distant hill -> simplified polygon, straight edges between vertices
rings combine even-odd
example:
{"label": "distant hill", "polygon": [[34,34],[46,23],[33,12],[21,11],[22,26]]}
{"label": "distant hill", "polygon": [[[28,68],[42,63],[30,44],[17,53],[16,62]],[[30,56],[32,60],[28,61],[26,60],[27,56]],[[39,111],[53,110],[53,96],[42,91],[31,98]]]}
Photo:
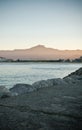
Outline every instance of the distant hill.
{"label": "distant hill", "polygon": [[49,60],[64,59],[71,59],[80,58],[78,57],[82,56],[82,50],[61,50],[50,48],[46,48],[46,47],[42,45],[38,45],[38,46],[33,47],[29,49],[24,49],[10,50],[12,51],[8,50],[1,50],[0,53],[0,57],[5,57],[7,59],[11,59],[16,60],[18,59],[23,60]]}

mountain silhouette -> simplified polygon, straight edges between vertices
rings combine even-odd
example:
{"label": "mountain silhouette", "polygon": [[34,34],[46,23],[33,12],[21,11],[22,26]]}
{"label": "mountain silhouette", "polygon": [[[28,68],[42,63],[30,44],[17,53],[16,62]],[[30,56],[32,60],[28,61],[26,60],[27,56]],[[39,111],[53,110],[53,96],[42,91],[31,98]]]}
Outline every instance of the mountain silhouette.
{"label": "mountain silhouette", "polygon": [[4,57],[8,59],[9,59],[18,60],[16,59],[25,60],[49,60],[64,59],[71,59],[80,58],[78,57],[82,56],[82,50],[61,50],[50,48],[48,48],[43,45],[38,45],[36,46],[35,46],[29,49],[22,49],[8,50],[1,50],[0,53],[0,57]]}

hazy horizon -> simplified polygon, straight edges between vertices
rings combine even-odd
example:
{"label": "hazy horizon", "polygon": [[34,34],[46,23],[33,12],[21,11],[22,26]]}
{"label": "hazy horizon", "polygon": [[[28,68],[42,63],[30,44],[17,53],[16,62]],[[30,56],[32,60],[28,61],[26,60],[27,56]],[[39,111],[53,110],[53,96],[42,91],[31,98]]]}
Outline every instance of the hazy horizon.
{"label": "hazy horizon", "polygon": [[80,0],[19,0],[0,0],[0,50],[6,50],[23,49],[30,48],[39,44],[45,45],[47,47],[63,50],[72,50],[81,49],[82,51],[82,1]]}
{"label": "hazy horizon", "polygon": [[29,60],[27,59],[32,60],[47,60],[62,59],[71,59],[80,58],[82,55],[82,50],[61,50],[50,48],[48,48],[42,45],[37,45],[39,46],[35,46],[31,48],[27,49],[18,49],[10,51],[11,50],[4,51],[0,51],[0,56],[3,57],[7,58],[8,59],[12,59],[17,60],[15,59]]}
{"label": "hazy horizon", "polygon": [[1,50],[0,48],[0,51],[7,51],[20,50],[27,50],[28,48],[28,50],[32,48],[41,46],[46,48],[49,49],[59,50],[63,51],[67,51],[67,50],[71,51],[74,50],[72,51],[76,50],[74,51],[78,50],[82,50],[82,49],[60,49],[52,47],[49,47],[45,45],[41,44],[37,44],[37,45],[25,48],[19,48],[9,49],[5,49]]}

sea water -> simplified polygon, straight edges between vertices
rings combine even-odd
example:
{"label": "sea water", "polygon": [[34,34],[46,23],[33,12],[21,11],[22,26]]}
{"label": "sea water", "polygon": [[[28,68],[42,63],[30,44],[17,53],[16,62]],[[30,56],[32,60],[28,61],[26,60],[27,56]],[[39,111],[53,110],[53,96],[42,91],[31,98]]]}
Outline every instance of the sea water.
{"label": "sea water", "polygon": [[7,87],[8,88],[14,87],[12,86],[18,83],[32,84],[33,83],[40,80],[43,80],[55,78],[62,78],[66,76],[72,72],[80,68],[81,66],[82,68],[82,63],[63,63],[47,62],[25,62],[20,63],[0,63],[0,85],[3,85]]}

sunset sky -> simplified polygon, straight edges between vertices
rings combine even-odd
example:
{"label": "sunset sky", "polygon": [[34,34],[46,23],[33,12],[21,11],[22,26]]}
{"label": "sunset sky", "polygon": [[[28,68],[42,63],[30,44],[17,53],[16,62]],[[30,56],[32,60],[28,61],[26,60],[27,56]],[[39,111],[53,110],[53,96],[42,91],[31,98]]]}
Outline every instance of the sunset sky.
{"label": "sunset sky", "polygon": [[0,0],[0,50],[6,50],[30,48],[30,47],[35,46],[39,44],[45,45],[46,47],[50,47],[58,49],[82,49],[82,0]]}

